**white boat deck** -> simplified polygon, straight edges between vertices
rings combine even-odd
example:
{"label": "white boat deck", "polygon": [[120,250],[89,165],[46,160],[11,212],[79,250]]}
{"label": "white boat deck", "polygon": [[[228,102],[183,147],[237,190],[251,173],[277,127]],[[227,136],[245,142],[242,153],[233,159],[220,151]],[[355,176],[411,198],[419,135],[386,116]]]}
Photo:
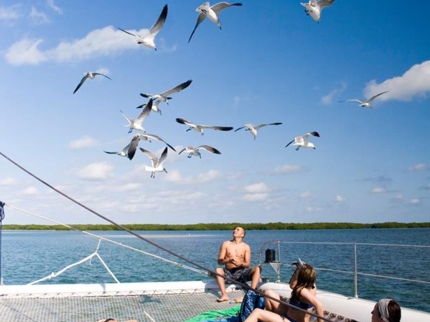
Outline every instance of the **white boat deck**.
{"label": "white boat deck", "polygon": [[[42,321],[47,322],[96,321],[110,317],[114,317],[121,321],[129,319],[135,319],[139,321],[185,321],[210,310],[220,310],[237,306],[233,301],[220,303],[215,301],[219,296],[216,282],[212,280],[207,282],[198,281],[182,282],[91,284],[55,285],[42,285],[0,286],[0,311],[1,321],[10,322]],[[323,304],[326,311],[325,318],[330,321],[369,321],[374,302],[319,290],[317,296]],[[430,321],[430,313],[410,309],[402,308],[402,322]],[[265,283],[260,286],[261,289],[272,289],[284,296],[289,297],[291,290],[286,283]],[[235,285],[229,285],[228,289],[231,300],[243,297],[244,292]]]}

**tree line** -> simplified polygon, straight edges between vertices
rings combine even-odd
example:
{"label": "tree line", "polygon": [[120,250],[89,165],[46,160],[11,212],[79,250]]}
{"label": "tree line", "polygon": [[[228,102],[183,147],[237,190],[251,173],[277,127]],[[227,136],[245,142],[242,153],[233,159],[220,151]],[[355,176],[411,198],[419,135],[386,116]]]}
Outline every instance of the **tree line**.
{"label": "tree line", "polygon": [[[397,222],[371,223],[326,222],[306,223],[285,223],[281,222],[265,223],[239,223],[209,223],[187,224],[123,224],[122,226],[129,230],[148,231],[191,231],[198,230],[203,231],[208,230],[233,230],[236,226],[241,226],[247,230],[305,230],[328,229],[370,229],[393,228],[430,228],[430,222],[413,222],[409,223]],[[2,230],[74,230],[115,231],[122,230],[116,226],[111,224],[81,224],[69,225],[73,228],[66,227],[62,225],[48,225],[28,224],[24,225],[12,224],[6,224],[2,226]]]}

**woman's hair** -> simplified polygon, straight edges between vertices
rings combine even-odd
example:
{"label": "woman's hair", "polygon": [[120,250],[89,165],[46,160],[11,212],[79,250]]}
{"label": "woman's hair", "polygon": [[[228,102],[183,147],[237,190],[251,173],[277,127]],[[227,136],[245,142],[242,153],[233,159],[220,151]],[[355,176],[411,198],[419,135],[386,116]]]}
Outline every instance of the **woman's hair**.
{"label": "woman's hair", "polygon": [[400,306],[395,300],[389,299],[380,299],[377,304],[380,316],[384,319],[384,318],[389,322],[400,322],[401,316],[401,311]]}
{"label": "woman's hair", "polygon": [[300,293],[303,288],[312,288],[314,287],[317,275],[316,270],[310,265],[305,263],[299,267],[297,272],[296,273],[296,284],[295,284],[291,293],[291,297],[290,301],[292,302],[299,301],[300,299]]}

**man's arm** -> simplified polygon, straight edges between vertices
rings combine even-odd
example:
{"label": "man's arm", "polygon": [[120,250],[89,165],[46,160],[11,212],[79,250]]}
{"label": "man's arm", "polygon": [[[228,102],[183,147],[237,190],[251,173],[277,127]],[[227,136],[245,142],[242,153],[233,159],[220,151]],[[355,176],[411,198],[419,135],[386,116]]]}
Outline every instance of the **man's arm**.
{"label": "man's arm", "polygon": [[245,268],[249,268],[251,263],[251,250],[249,245],[247,245],[245,249],[244,260],[242,264],[243,267]]}
{"label": "man's arm", "polygon": [[228,263],[231,263],[235,260],[233,259],[228,259],[226,258],[227,250],[227,242],[223,242],[220,248],[218,256],[218,264],[220,265],[224,265]]}

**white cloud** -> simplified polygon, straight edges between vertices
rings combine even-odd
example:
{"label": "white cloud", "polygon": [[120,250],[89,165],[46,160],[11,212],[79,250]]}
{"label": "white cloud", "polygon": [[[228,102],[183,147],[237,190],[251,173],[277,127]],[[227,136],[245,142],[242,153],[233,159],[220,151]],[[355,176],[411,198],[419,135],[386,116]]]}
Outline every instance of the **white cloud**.
{"label": "white cloud", "polygon": [[267,193],[250,193],[252,194],[247,194],[242,198],[246,201],[263,201],[267,199],[268,195]]}
{"label": "white cloud", "polygon": [[376,187],[370,192],[377,194],[381,193],[385,193],[386,191],[387,190],[383,187]]}
{"label": "white cloud", "polygon": [[180,174],[178,170],[174,170],[170,171],[168,169],[168,176],[166,176],[165,180],[169,182],[174,182],[178,183],[195,185],[200,183],[204,183],[215,180],[222,177],[222,173],[216,170],[210,170],[206,172],[198,174],[194,176],[184,177]]}
{"label": "white cloud", "polygon": [[341,202],[345,200],[342,196],[338,195],[336,196],[335,197],[333,201],[336,202]]}
{"label": "white cloud", "polygon": [[69,147],[72,149],[80,149],[85,148],[94,147],[99,145],[99,142],[93,138],[89,136],[85,136],[81,138],[74,141],[72,141],[69,143]]}
{"label": "white cloud", "polygon": [[302,169],[302,167],[298,165],[286,164],[285,165],[278,167],[276,167],[273,171],[274,174],[287,174],[291,173],[300,172]]}
{"label": "white cloud", "polygon": [[319,212],[323,211],[323,208],[317,207],[307,207],[306,210],[307,212],[316,213],[314,212]]}
{"label": "white cloud", "polygon": [[417,164],[409,168],[409,171],[419,171],[428,169],[428,166],[426,164],[422,163],[418,164]]}
{"label": "white cloud", "polygon": [[9,177],[7,178],[6,178],[2,180],[0,180],[0,186],[12,186],[17,184],[17,180],[13,178]]}
{"label": "white cloud", "polygon": [[19,4],[8,7],[6,7],[0,6],[0,21],[9,22],[14,21],[19,19],[22,15],[20,11],[20,7],[21,7]]}
{"label": "white cloud", "polygon": [[104,180],[110,177],[112,173],[114,167],[106,162],[99,162],[101,163],[96,163],[90,164],[86,166],[77,172],[78,177],[84,180],[88,180],[92,181],[93,180],[95,181]]}
{"label": "white cloud", "polygon": [[239,107],[240,102],[240,98],[239,96],[235,96],[233,100],[233,107],[235,108]]}
{"label": "white cloud", "polygon": [[430,61],[427,61],[413,66],[401,76],[394,77],[386,80],[379,84],[374,80],[367,83],[364,92],[367,98],[383,91],[390,91],[376,99],[379,101],[397,100],[404,101],[409,101],[416,97],[426,98],[427,97],[426,93],[430,91]]}
{"label": "white cloud", "polygon": [[322,104],[327,105],[331,105],[333,101],[333,99],[337,97],[337,96],[345,91],[347,87],[347,84],[344,82],[342,82],[339,87],[333,90],[328,94],[322,97],[321,100]]}
{"label": "white cloud", "polygon": [[410,200],[409,203],[412,204],[419,204],[420,202],[420,200],[416,198],[414,198]]}
{"label": "white cloud", "polygon": [[261,182],[257,183],[254,184],[250,185],[249,185],[244,188],[246,192],[251,193],[261,193],[268,192],[269,188],[268,187],[265,183]]}
{"label": "white cloud", "polygon": [[22,194],[27,195],[37,195],[39,193],[37,189],[37,188],[31,186],[27,188],[22,191]]}
{"label": "white cloud", "polygon": [[308,192],[305,192],[301,194],[300,195],[301,198],[309,198],[311,196],[311,192],[307,191]]}
{"label": "white cloud", "polygon": [[58,14],[63,14],[63,10],[59,7],[54,4],[54,0],[47,0],[47,3],[48,7]]}
{"label": "white cloud", "polygon": [[46,14],[42,12],[37,10],[33,5],[31,8],[31,10],[29,16],[35,24],[45,24],[50,22]]}
{"label": "white cloud", "polygon": [[[134,40],[129,37],[124,36],[123,32],[116,30],[113,26],[108,26],[103,28],[94,30],[90,32],[83,38],[68,42],[64,41],[60,43],[54,48],[43,50],[38,47],[43,43],[43,39],[29,39],[25,38],[13,44],[7,51],[5,56],[7,61],[11,64],[16,65],[26,65],[24,64],[36,65],[40,63],[49,61],[64,62],[86,60],[102,56],[108,56],[120,53],[128,49],[134,49],[145,48],[142,46],[138,46]],[[131,32],[143,35],[148,33],[147,28],[137,31],[132,30]]]}

